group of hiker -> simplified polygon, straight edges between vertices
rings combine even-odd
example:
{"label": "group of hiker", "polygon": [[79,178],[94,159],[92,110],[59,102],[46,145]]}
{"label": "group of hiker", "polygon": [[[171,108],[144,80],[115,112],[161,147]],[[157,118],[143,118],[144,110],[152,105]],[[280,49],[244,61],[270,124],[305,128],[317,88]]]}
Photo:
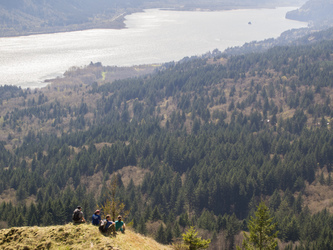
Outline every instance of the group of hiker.
{"label": "group of hiker", "polygon": [[[125,224],[123,220],[122,221],[122,217],[120,214],[117,218],[118,220],[113,222],[110,215],[106,215],[105,219],[103,221],[100,215],[100,210],[96,210],[92,216],[92,224],[99,227],[99,230],[103,233],[116,235],[117,231],[121,231],[123,234],[125,231]],[[83,207],[79,206],[74,210],[73,214],[72,219],[73,217],[73,223],[78,224],[82,223],[86,223],[86,221],[83,215],[82,208]]]}

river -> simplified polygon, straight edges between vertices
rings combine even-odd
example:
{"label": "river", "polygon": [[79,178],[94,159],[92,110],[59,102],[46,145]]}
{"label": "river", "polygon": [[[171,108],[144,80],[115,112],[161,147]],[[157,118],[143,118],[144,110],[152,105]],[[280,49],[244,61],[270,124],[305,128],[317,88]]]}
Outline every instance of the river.
{"label": "river", "polygon": [[229,47],[242,45],[247,42],[263,40],[269,38],[276,38],[284,31],[295,28],[307,27],[307,23],[285,19],[285,14],[296,7],[284,7],[272,9],[249,9],[209,12],[196,12],[150,9],[143,12],[127,15],[125,23],[127,28],[122,30],[102,29],[15,37],[0,38],[0,85],[13,85],[33,88],[46,86],[44,80],[60,76],[68,69],[73,66],[83,66],[93,62],[100,62],[104,65],[129,66],[143,64],[160,63],[179,60],[187,56],[200,55],[215,49],[222,51]]}

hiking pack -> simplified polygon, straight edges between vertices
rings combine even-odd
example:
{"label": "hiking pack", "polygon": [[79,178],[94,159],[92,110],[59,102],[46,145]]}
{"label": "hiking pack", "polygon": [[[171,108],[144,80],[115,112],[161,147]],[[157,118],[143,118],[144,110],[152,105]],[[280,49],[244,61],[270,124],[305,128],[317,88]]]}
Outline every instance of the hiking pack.
{"label": "hiking pack", "polygon": [[80,219],[80,212],[82,212],[78,209],[76,209],[73,214],[73,219],[72,217],[73,221],[79,221]]}
{"label": "hiking pack", "polygon": [[101,232],[105,232],[105,230],[106,232],[105,227],[107,223],[108,222],[104,219],[105,220],[101,220],[99,224],[99,229]]}

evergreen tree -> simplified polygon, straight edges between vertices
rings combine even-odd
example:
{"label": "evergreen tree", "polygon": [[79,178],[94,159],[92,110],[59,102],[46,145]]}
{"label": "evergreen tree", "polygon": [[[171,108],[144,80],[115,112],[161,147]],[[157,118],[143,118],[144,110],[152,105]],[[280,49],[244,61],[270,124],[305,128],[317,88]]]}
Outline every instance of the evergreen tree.
{"label": "evergreen tree", "polygon": [[152,215],[151,207],[149,205],[145,207],[147,208],[146,209],[144,213],[144,220],[147,221],[151,219],[151,213]]}
{"label": "evergreen tree", "polygon": [[278,190],[276,189],[270,199],[269,204],[270,209],[275,210],[280,206],[281,202],[281,197]]}
{"label": "evergreen tree", "polygon": [[155,239],[157,239],[155,240],[163,244],[167,244],[167,239],[165,230],[162,223],[161,223],[159,228]]}
{"label": "evergreen tree", "polygon": [[25,225],[25,221],[22,215],[23,214],[19,214],[19,216],[18,216],[15,224],[17,225],[15,226],[21,227]]}
{"label": "evergreen tree", "polygon": [[179,223],[177,222],[175,222],[173,229],[173,233],[174,237],[178,238],[179,237],[181,236],[181,231],[180,230]]}
{"label": "evergreen tree", "polygon": [[33,215],[28,223],[29,226],[33,226],[38,225],[38,222],[35,215]]}
{"label": "evergreen tree", "polygon": [[27,214],[26,217],[28,224],[28,226],[33,226],[38,224],[37,220],[37,216],[38,216],[36,205],[35,207],[34,203],[30,203],[32,204],[30,206]]}
{"label": "evergreen tree", "polygon": [[154,221],[161,220],[162,218],[162,217],[157,206],[156,205],[152,213],[152,218],[150,218]]}
{"label": "evergreen tree", "polygon": [[42,218],[42,222],[43,226],[48,226],[53,224],[51,223],[53,223],[51,214],[48,212],[46,212]]}
{"label": "evergreen tree", "polygon": [[269,211],[267,207],[264,202],[261,202],[258,207],[257,211],[255,213],[255,218],[251,217],[248,226],[250,233],[249,235],[244,233],[245,240],[244,238],[242,246],[246,249],[257,249],[261,250],[268,249],[275,250],[277,243],[276,237],[278,232],[274,232],[277,224],[272,224],[273,218],[269,216]]}
{"label": "evergreen tree", "polygon": [[328,186],[332,185],[332,181],[331,172],[329,172],[329,174],[327,178],[326,183]]}
{"label": "evergreen tree", "polygon": [[232,215],[227,217],[226,230],[226,247],[229,249],[234,249],[235,237],[235,236],[239,231],[241,227],[241,223],[240,223],[235,214]]}
{"label": "evergreen tree", "polygon": [[170,225],[167,225],[166,234],[166,243],[168,244],[172,242],[173,236],[172,228],[172,224],[168,224]]}
{"label": "evergreen tree", "polygon": [[179,225],[185,228],[185,227],[189,225],[189,218],[187,213],[184,213],[180,215],[179,220]]}
{"label": "evergreen tree", "polygon": [[197,236],[198,233],[192,225],[183,235],[182,233],[184,244],[188,245],[190,250],[203,249],[204,249],[208,248],[211,240],[209,238],[208,240],[200,239],[202,238]]}
{"label": "evergreen tree", "polygon": [[16,199],[17,197],[18,201],[22,201],[23,200],[27,197],[27,193],[26,188],[24,184],[21,184],[17,190],[16,193]]}
{"label": "evergreen tree", "polygon": [[299,227],[296,220],[295,215],[291,220],[287,226],[285,236],[286,234],[286,236],[285,240],[294,242],[298,240],[299,240],[299,234],[300,232]]}
{"label": "evergreen tree", "polygon": [[147,233],[146,222],[142,216],[139,222],[139,225],[137,227],[138,232],[141,234],[146,235]]}

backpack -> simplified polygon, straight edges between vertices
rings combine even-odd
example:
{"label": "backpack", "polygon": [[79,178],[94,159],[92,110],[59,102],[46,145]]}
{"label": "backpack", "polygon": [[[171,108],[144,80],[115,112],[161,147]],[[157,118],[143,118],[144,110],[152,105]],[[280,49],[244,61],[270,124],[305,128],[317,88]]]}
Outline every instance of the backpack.
{"label": "backpack", "polygon": [[99,224],[99,229],[101,232],[105,232],[105,230],[106,232],[105,227],[107,223],[106,220],[101,220]]}
{"label": "backpack", "polygon": [[73,214],[73,218],[71,218],[75,221],[79,221],[80,219],[80,213],[81,211],[77,209],[76,209]]}

